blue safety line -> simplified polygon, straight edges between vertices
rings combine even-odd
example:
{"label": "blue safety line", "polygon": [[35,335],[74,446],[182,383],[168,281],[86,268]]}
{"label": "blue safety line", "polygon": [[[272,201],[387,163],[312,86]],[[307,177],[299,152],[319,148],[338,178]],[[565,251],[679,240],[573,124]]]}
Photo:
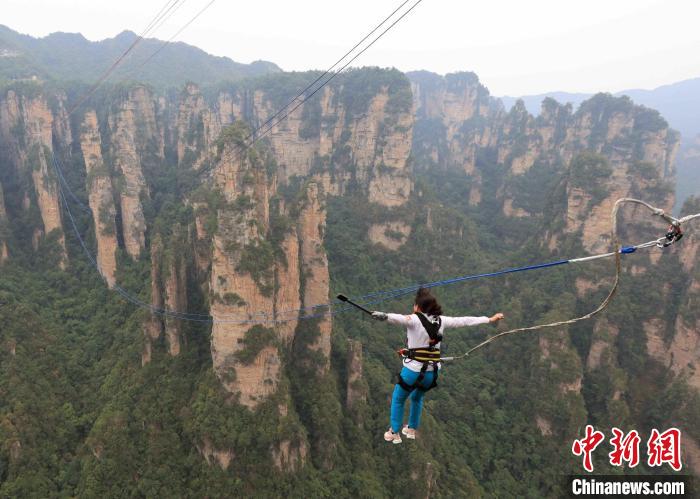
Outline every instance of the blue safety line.
{"label": "blue safety line", "polygon": [[[278,323],[296,320],[304,320],[331,316],[351,310],[353,307],[347,305],[337,308],[343,302],[336,300],[327,303],[279,312],[273,317],[263,311],[250,315],[257,318],[229,320],[214,318],[209,314],[179,312],[153,306],[134,296],[122,287],[116,285],[112,288],[126,300],[135,305],[148,310],[154,314],[189,321],[208,323],[254,324],[267,323]],[[558,266],[570,263],[572,259],[567,259],[539,264],[510,268],[498,271],[463,276],[388,290],[375,292],[352,298],[355,302],[364,305],[373,305],[402,297],[415,292],[421,288],[434,288],[466,281],[492,277],[525,271],[536,270]],[[99,271],[99,265],[87,246],[78,229],[63,189],[64,185],[74,200],[86,208],[72,192],[62,173],[57,157],[52,153],[53,165],[59,178],[59,192],[74,231],[84,252],[94,267]],[[626,254],[633,253],[637,248],[633,246],[622,247],[619,253]],[[292,317],[279,318],[292,314]],[[304,312],[313,312],[306,316]],[[316,312],[320,309],[327,309],[320,312]]]}

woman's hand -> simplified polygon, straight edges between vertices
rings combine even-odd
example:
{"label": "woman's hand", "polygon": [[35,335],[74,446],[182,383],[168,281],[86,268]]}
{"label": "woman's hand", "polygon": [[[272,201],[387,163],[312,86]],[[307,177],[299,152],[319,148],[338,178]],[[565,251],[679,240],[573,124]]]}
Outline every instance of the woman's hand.
{"label": "woman's hand", "polygon": [[388,315],[386,313],[378,311],[373,311],[371,315],[373,319],[380,321],[385,321],[388,319]]}
{"label": "woman's hand", "polygon": [[490,323],[495,323],[503,319],[504,319],[504,314],[499,312],[490,317],[489,320]]}

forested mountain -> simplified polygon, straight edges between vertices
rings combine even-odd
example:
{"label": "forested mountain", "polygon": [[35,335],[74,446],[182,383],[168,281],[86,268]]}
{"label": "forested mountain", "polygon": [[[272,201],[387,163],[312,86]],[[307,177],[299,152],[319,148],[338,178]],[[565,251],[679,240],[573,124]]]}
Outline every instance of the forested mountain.
{"label": "forested mountain", "polygon": [[[667,120],[672,128],[680,132],[682,136],[677,173],[677,202],[675,208],[679,210],[684,200],[693,193],[700,192],[700,160],[696,151],[700,133],[700,77],[662,86],[651,90],[637,89],[624,90],[615,94],[617,96],[628,96],[636,103],[659,111],[663,118]],[[560,92],[550,92],[544,94],[524,96],[519,98],[511,97],[500,97],[506,108],[510,109],[518,99],[522,100],[529,112],[535,115],[539,114],[543,101],[549,97],[563,103],[571,103],[575,108],[593,95],[592,94]]]}
{"label": "forested mountain", "polygon": [[[697,118],[700,113],[700,78],[693,78],[648,90],[644,89],[630,89],[617,92],[616,96],[628,95],[634,102],[659,111],[672,127],[680,132],[683,136],[692,137],[700,134],[700,123]],[[576,106],[591,97],[593,94],[561,92],[550,92],[542,94],[518,97],[501,97],[508,110],[518,99],[522,99],[529,111],[534,114],[538,114],[543,100],[548,97],[553,98],[564,103],[569,102]]]}
{"label": "forested mountain", "polygon": [[[622,286],[610,309],[593,320],[546,333],[508,337],[445,369],[438,389],[430,392],[419,440],[394,447],[381,440],[388,423],[388,403],[404,332],[349,311],[330,315],[301,309],[328,302],[337,292],[355,295],[442,278],[606,251],[610,246],[610,210],[616,198],[632,195],[669,210],[674,202],[675,159],[679,138],[658,113],[624,98],[599,93],[575,110],[548,98],[536,118],[519,102],[508,113],[471,72],[441,76],[365,67],[342,74],[250,148],[245,146],[252,127],[263,123],[317,74],[278,74],[212,86],[189,83],[172,93],[137,84],[106,86],[73,115],[65,113],[78,91],[64,84],[8,83],[0,94],[0,182],[2,189],[0,248],[0,496],[291,497],[553,497],[562,495],[566,475],[582,469],[570,446],[587,422],[609,432],[611,425],[647,435],[651,428],[681,427],[686,471],[700,474],[700,314],[700,247],[696,226],[674,247],[624,257]],[[437,291],[449,315],[480,315],[503,310],[509,328],[574,317],[594,309],[613,283],[612,261],[447,286]],[[665,233],[665,227],[642,210],[626,209],[620,220],[624,244],[645,241]],[[484,327],[448,333],[445,345],[450,353],[462,352],[495,330]],[[203,314],[190,322],[137,307],[121,298],[125,290],[153,308]],[[62,207],[55,158],[76,198],[65,196],[73,217]],[[375,305],[388,311],[409,312],[412,296]],[[73,231],[74,222],[102,275],[87,260]],[[596,471],[616,473],[603,453],[595,456]],[[683,209],[700,212],[700,200],[693,198]],[[630,472],[660,472],[642,464]]]}
{"label": "forested mountain", "polygon": [[[138,37],[132,31],[125,31],[112,38],[91,42],[78,33],[67,33],[57,32],[41,38],[36,38],[18,33],[0,24],[0,80],[29,79],[33,78],[80,81],[92,84]],[[281,71],[272,62],[258,61],[248,64],[237,63],[226,57],[217,57],[209,54],[196,47],[182,43],[170,43],[163,47],[163,41],[148,37],[140,42],[114,72],[111,81],[136,81],[149,84],[159,88],[180,87],[190,80],[203,84],[225,80],[233,80]],[[150,58],[158,50],[158,55]]]}

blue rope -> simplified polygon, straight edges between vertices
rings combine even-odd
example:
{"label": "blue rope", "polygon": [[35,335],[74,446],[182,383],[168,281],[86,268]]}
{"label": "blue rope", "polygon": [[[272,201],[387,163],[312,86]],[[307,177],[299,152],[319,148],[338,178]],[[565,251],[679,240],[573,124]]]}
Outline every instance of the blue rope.
{"label": "blue rope", "polygon": [[[334,309],[334,307],[343,303],[339,300],[333,300],[327,303],[279,312],[273,318],[267,312],[258,312],[250,315],[258,318],[228,320],[219,318],[215,319],[209,314],[179,312],[156,307],[139,299],[120,286],[115,285],[113,289],[127,301],[135,305],[148,310],[154,314],[188,321],[208,323],[254,324],[267,323],[279,323],[297,320],[304,320],[332,316],[352,310],[352,306],[347,305]],[[572,260],[559,260],[551,262],[510,268],[492,272],[462,276],[388,290],[370,293],[352,298],[355,302],[364,305],[374,305],[399,298],[415,292],[421,288],[434,288],[477,279],[494,277],[519,272],[543,269],[568,264]],[[80,234],[63,190],[63,184],[77,202],[82,204],[72,192],[63,175],[57,157],[52,152],[53,164],[59,178],[63,180],[59,185],[60,196],[70,220],[71,224],[83,250],[91,263],[99,271],[99,265]],[[619,250],[623,254],[633,253],[637,249],[633,245]],[[305,312],[314,312],[309,315],[304,315]],[[328,309],[320,312],[315,312],[320,309]]]}

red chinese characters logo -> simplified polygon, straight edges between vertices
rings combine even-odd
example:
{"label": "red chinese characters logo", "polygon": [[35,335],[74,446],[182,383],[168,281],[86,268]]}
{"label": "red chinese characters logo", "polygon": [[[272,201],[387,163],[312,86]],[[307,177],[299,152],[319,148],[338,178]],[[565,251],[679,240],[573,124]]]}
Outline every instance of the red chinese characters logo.
{"label": "red chinese characters logo", "polygon": [[609,454],[610,464],[614,466],[622,466],[623,462],[627,462],[630,468],[633,468],[639,464],[639,446],[641,439],[637,431],[633,430],[626,435],[620,429],[613,427],[612,431],[614,435],[610,442],[614,449]]}
{"label": "red chinese characters logo", "polygon": [[647,443],[648,455],[648,465],[651,467],[660,466],[664,463],[668,463],[675,471],[680,471],[682,467],[680,452],[681,440],[681,433],[679,429],[675,428],[671,428],[660,434],[657,429],[653,429],[650,437]]}
{"label": "red chinese characters logo", "polygon": [[[682,467],[681,458],[681,431],[675,427],[660,433],[657,429],[653,429],[647,442],[648,466],[657,467],[667,463],[676,471],[680,471]],[[635,429],[627,433],[613,426],[612,431],[613,435],[609,442],[613,450],[608,454],[610,465],[620,467],[626,464],[630,468],[636,467],[640,461],[640,449],[641,437]],[[583,468],[588,472],[593,472],[592,454],[599,445],[606,439],[603,432],[595,430],[592,425],[587,425],[584,437],[573,442],[572,453],[576,456],[583,456]]]}
{"label": "red chinese characters logo", "polygon": [[574,455],[579,456],[583,455],[583,465],[585,470],[589,472],[593,472],[592,457],[592,453],[605,438],[603,433],[594,429],[592,425],[586,425],[586,433],[585,437],[579,440],[574,440],[572,447],[572,451]]}

